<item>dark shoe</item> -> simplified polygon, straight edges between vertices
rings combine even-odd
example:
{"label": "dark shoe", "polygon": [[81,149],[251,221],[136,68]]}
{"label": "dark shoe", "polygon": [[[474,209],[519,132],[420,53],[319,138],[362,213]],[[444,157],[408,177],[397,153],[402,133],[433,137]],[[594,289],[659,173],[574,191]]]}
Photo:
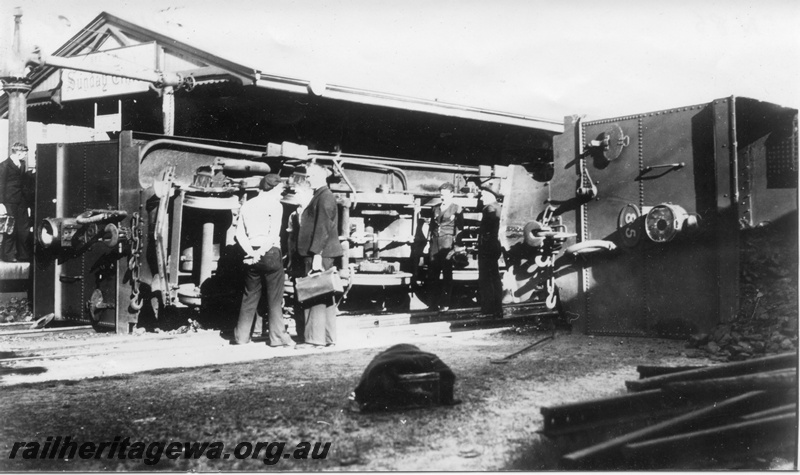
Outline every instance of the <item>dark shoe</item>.
{"label": "dark shoe", "polygon": [[336,343],[328,343],[324,346],[329,347],[335,347],[336,345]]}
{"label": "dark shoe", "polygon": [[251,343],[251,341],[243,342],[238,342],[232,339],[231,339],[229,343],[233,346],[237,346],[246,345]]}

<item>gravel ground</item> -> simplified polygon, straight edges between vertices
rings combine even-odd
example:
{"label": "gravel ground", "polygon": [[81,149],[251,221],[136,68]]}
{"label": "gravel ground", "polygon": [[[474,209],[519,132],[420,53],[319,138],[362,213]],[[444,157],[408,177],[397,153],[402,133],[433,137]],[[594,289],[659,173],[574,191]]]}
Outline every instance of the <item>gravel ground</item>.
{"label": "gravel ground", "polygon": [[[7,386],[0,395],[0,406],[4,419],[0,432],[0,471],[194,470],[203,471],[256,470],[308,471],[325,470],[370,471],[390,470],[411,471],[538,470],[557,469],[557,450],[536,432],[542,425],[541,408],[625,393],[624,380],[638,379],[637,364],[680,365],[709,364],[709,359],[687,359],[683,341],[575,335],[565,332],[500,366],[489,360],[507,356],[548,335],[529,328],[446,333],[386,342],[386,346],[295,354],[250,362],[167,369],[108,377],[55,381]],[[144,442],[223,442],[228,453],[239,442],[286,441],[287,451],[301,441],[332,442],[325,460],[282,459],[273,465],[264,464],[263,455],[256,459],[165,459],[154,465],[144,465],[141,460],[96,459],[84,460],[8,459],[15,441],[37,441],[43,444],[48,436],[69,436],[77,443],[111,441],[118,437]],[[350,412],[347,399],[370,360],[388,345],[401,342],[412,343],[439,356],[457,375],[455,393],[460,405],[375,414]]]}

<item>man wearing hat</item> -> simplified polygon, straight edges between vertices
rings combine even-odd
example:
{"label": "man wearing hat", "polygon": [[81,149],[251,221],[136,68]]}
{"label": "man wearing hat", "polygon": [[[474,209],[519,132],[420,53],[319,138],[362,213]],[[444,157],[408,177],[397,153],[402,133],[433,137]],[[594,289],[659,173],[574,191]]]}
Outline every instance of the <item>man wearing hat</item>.
{"label": "man wearing hat", "polygon": [[25,144],[16,141],[11,148],[11,155],[5,160],[0,163],[0,214],[6,214],[13,218],[15,223],[12,233],[3,236],[2,248],[0,250],[0,259],[7,262],[26,261],[30,259],[28,247],[29,227],[29,219],[27,198],[31,192],[26,173],[26,161],[28,149]]}
{"label": "man wearing hat", "polygon": [[[312,162],[306,166],[306,179],[314,193],[300,216],[297,240],[297,251],[304,261],[304,275],[314,272],[327,270],[336,265],[342,266],[343,249],[339,240],[339,229],[338,208],[335,197],[327,185],[329,172],[327,168]],[[332,294],[304,302],[305,327],[304,332],[304,343],[297,348],[321,348],[335,345],[337,340],[336,314],[337,307]]]}
{"label": "man wearing hat", "polygon": [[285,330],[282,306],[285,274],[282,259],[280,234],[282,223],[283,207],[280,201],[284,186],[279,176],[275,174],[268,174],[261,180],[258,195],[247,201],[241,206],[236,229],[236,238],[245,254],[246,275],[241,306],[232,344],[242,344],[249,343],[254,326],[262,292],[266,290],[266,301],[268,309],[269,333],[269,345],[275,347],[291,347],[295,344]]}
{"label": "man wearing hat", "polygon": [[481,187],[480,198],[483,205],[478,237],[479,296],[481,311],[481,316],[485,318],[502,318],[503,314],[502,303],[503,291],[498,262],[501,255],[502,250],[498,237],[501,213],[501,207],[497,199],[502,199],[502,195],[491,187],[487,185]]}

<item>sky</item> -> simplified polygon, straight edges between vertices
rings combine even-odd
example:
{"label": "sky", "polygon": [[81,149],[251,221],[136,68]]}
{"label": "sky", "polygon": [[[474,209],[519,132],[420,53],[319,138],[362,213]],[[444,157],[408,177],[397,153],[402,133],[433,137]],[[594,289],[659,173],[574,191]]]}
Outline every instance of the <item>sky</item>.
{"label": "sky", "polygon": [[601,0],[229,0],[212,2],[207,0],[0,0],[0,30],[5,48],[10,40],[14,7],[21,7],[23,45],[37,45],[50,54],[103,11],[223,57],[269,74],[359,88],[561,121],[564,116],[576,114],[592,120],[703,103],[732,95],[749,97],[796,108],[800,108],[800,1],[792,0]]}

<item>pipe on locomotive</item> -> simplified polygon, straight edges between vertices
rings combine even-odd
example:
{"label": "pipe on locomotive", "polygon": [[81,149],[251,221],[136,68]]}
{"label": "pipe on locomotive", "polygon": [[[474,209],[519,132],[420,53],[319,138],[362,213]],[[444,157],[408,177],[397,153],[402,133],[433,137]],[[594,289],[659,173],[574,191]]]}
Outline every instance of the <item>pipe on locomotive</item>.
{"label": "pipe on locomotive", "polygon": [[323,157],[325,156],[314,154],[310,156],[313,158],[326,158],[332,160],[333,164],[342,175],[348,185],[353,192],[357,191],[347,177],[341,165],[343,163],[348,163],[361,166],[365,168],[371,168],[381,170],[385,170],[393,172],[400,177],[404,192],[408,190],[408,179],[406,174],[402,169],[381,163],[375,163],[365,160],[353,159],[349,157],[342,157],[337,155],[336,157]]}
{"label": "pipe on locomotive", "polygon": [[[384,164],[398,167],[403,166],[415,166],[428,169],[458,172],[462,172],[470,174],[475,174],[479,172],[479,167],[475,166],[457,165],[449,165],[413,160],[354,154],[346,154],[345,157],[352,163],[373,163],[374,160]],[[308,153],[321,157],[335,157],[341,155],[336,153],[317,151],[310,152]]]}
{"label": "pipe on locomotive", "polygon": [[185,142],[173,139],[157,139],[149,142],[140,149],[139,156],[140,163],[144,160],[145,156],[154,148],[161,145],[172,145],[184,148],[195,149],[243,155],[258,158],[264,158],[268,153],[251,150],[247,150],[204,144]]}

